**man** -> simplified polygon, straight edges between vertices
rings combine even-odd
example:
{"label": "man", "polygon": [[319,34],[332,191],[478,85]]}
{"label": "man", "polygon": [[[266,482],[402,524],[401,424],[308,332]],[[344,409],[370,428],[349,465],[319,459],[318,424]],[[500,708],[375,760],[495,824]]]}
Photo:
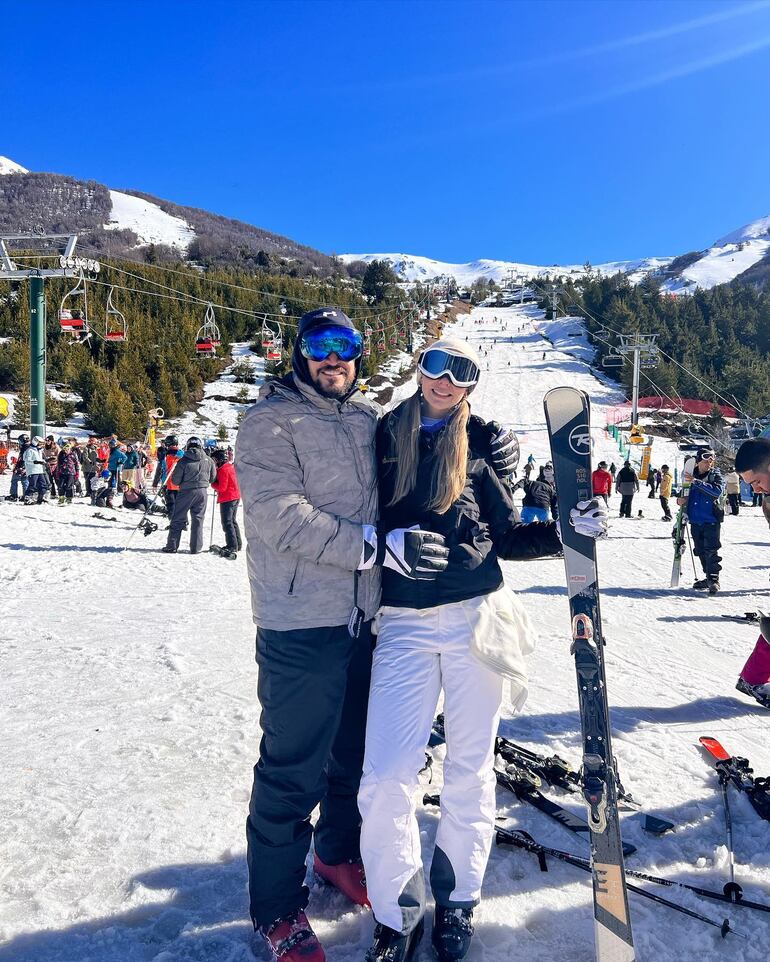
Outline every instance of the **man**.
{"label": "man", "polygon": [[659,490],[659,500],[664,513],[662,519],[664,521],[673,521],[669,505],[669,501],[672,491],[673,479],[668,465],[664,464],[661,468],[661,474]]}
{"label": "man", "polygon": [[45,471],[47,478],[48,487],[50,487],[52,497],[57,496],[57,488],[55,478],[55,470],[57,466],[59,450],[59,445],[57,444],[53,435],[49,435],[46,439],[42,452],[45,464]]}
{"label": "man", "polygon": [[360,904],[368,904],[359,848],[360,822],[357,795],[361,774],[372,646],[371,621],[379,603],[378,564],[388,564],[410,577],[431,579],[448,564],[442,536],[416,530],[376,531],[378,512],[374,438],[379,409],[355,388],[364,341],[342,310],[330,308],[308,312],[300,320],[289,376],[266,383],[243,421],[237,437],[236,467],[243,500],[253,615],[257,628],[258,693],[263,733],[247,823],[250,912],[254,924],[279,962],[323,962],[325,955],[304,913],[309,891],[304,885],[305,861],[313,834],[309,816],[320,802],[320,815],[314,832],[315,872]]}
{"label": "man", "polygon": [[45,458],[40,448],[43,441],[39,436],[34,436],[23,457],[24,466],[28,481],[28,487],[23,503],[27,505],[44,503],[46,493],[48,489],[47,472]]}
{"label": "man", "polygon": [[[739,691],[752,697],[765,707],[770,708],[770,620],[763,617],[760,621],[760,633],[752,653],[741,671],[736,687]],[[770,438],[754,438],[744,442],[738,450],[735,461],[735,469],[744,481],[750,485],[755,496],[761,497],[770,493]],[[770,499],[765,497],[762,505],[766,520],[770,523]]]}
{"label": "man", "polygon": [[126,461],[126,455],[121,449],[117,439],[113,437],[109,442],[109,454],[107,467],[110,472],[110,479],[109,484],[113,495],[117,493],[121,470]]}
{"label": "man", "polygon": [[615,481],[616,492],[621,495],[620,517],[631,518],[632,505],[634,494],[639,491],[639,483],[637,475],[631,465],[630,460],[626,460],[623,467],[617,473]]}
{"label": "man", "polygon": [[727,500],[730,506],[731,515],[736,516],[739,514],[740,506],[740,477],[737,471],[734,470],[727,473],[725,477],[725,481],[727,496]]}
{"label": "man", "polygon": [[[97,443],[98,439],[95,435],[91,435],[88,439],[85,447],[82,452],[82,467],[85,493],[90,496],[92,495],[91,481],[101,468]],[[91,497],[92,502],[93,504],[93,497]]]}
{"label": "man", "polygon": [[608,504],[608,500],[612,489],[612,476],[607,469],[607,465],[606,461],[600,461],[597,468],[592,474],[592,490],[594,495],[602,497],[605,503]]}
{"label": "man", "polygon": [[648,499],[654,499],[657,488],[657,477],[656,470],[649,464],[646,484],[649,488]]}
{"label": "man", "polygon": [[[25,499],[28,488],[28,481],[24,464],[24,454],[28,448],[30,443],[27,435],[21,434],[17,440],[19,446],[15,462],[12,469],[10,493],[5,499],[14,502]],[[21,495],[19,498],[18,491],[20,485],[21,487]]]}
{"label": "man", "polygon": [[687,505],[687,516],[691,529],[694,553],[699,559],[704,571],[705,577],[696,581],[693,586],[696,590],[708,590],[711,595],[720,591],[721,557],[718,552],[721,547],[720,534],[724,513],[719,503],[722,492],[722,477],[715,465],[716,459],[715,453],[709,448],[699,448],[696,455],[692,479],[687,498],[679,497],[676,504]]}
{"label": "man", "polygon": [[208,487],[216,478],[216,471],[213,461],[203,452],[201,439],[195,435],[188,439],[183,457],[177,460],[173,467],[171,478],[178,489],[168,533],[167,543],[161,550],[166,553],[174,553],[178,551],[182,530],[186,527],[188,512],[191,518],[190,529],[190,554],[198,554],[203,548],[203,522],[205,515],[208,492]]}

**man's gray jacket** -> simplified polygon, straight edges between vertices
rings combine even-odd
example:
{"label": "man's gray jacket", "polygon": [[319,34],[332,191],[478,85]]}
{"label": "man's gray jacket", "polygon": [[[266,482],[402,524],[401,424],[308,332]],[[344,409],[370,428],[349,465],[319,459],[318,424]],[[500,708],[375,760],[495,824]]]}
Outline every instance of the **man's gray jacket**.
{"label": "man's gray jacket", "polygon": [[216,479],[216,469],[214,463],[200,448],[194,447],[185,451],[184,455],[175,464],[172,470],[172,479],[174,484],[178,486],[180,490],[205,489]]}
{"label": "man's gray jacket", "polygon": [[[342,402],[322,397],[310,386],[292,375],[279,381],[271,381],[262,388],[258,402],[247,413],[238,431],[235,462],[244,508],[248,566],[254,623],[263,628],[282,631],[347,624],[354,602],[354,575],[362,556],[364,524],[376,524],[378,512],[374,437],[380,408],[356,390]],[[372,618],[380,602],[379,568],[359,572],[358,603],[367,619]]]}

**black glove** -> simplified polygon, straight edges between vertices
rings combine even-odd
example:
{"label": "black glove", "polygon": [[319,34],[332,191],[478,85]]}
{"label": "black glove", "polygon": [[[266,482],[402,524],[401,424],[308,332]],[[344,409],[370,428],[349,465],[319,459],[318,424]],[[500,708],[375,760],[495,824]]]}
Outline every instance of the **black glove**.
{"label": "black glove", "polygon": [[421,530],[416,526],[408,529],[400,528],[386,532],[378,531],[377,542],[377,554],[375,563],[388,567],[405,577],[416,580],[433,580],[447,568],[449,553],[443,536],[432,532]]}
{"label": "black glove", "polygon": [[520,451],[518,439],[512,429],[503,427],[499,422],[491,421],[487,423],[487,428],[493,436],[489,446],[492,460],[492,465],[498,477],[504,480],[514,473],[518,465],[520,457]]}

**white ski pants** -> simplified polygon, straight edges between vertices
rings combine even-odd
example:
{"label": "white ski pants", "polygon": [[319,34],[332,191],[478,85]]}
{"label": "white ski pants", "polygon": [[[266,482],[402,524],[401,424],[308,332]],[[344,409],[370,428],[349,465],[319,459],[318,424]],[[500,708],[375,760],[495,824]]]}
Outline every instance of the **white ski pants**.
{"label": "white ski pants", "polygon": [[478,903],[492,840],[495,812],[494,744],[502,698],[503,679],[471,655],[469,620],[461,602],[421,610],[383,607],[378,615],[379,629],[373,661],[363,774],[359,794],[359,807],[362,817],[361,847],[369,897],[376,920],[398,931],[410,932],[425,911],[425,890],[415,794],[441,689],[445,690],[444,711],[447,746],[440,820],[430,874],[431,889],[437,904],[453,907],[471,907]]}

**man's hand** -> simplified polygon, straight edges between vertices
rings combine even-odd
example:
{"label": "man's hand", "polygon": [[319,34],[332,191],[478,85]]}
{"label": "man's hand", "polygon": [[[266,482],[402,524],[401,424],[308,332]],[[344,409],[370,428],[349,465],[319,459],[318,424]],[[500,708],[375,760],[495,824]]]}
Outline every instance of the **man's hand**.
{"label": "man's hand", "polygon": [[486,424],[488,429],[493,435],[490,445],[490,450],[493,468],[498,477],[505,480],[515,472],[520,458],[520,451],[518,439],[512,429],[503,427],[499,422],[491,421]]}
{"label": "man's hand", "polygon": [[607,537],[609,518],[607,507],[602,499],[595,498],[585,501],[580,501],[570,512],[570,523],[577,533],[597,540]]}

